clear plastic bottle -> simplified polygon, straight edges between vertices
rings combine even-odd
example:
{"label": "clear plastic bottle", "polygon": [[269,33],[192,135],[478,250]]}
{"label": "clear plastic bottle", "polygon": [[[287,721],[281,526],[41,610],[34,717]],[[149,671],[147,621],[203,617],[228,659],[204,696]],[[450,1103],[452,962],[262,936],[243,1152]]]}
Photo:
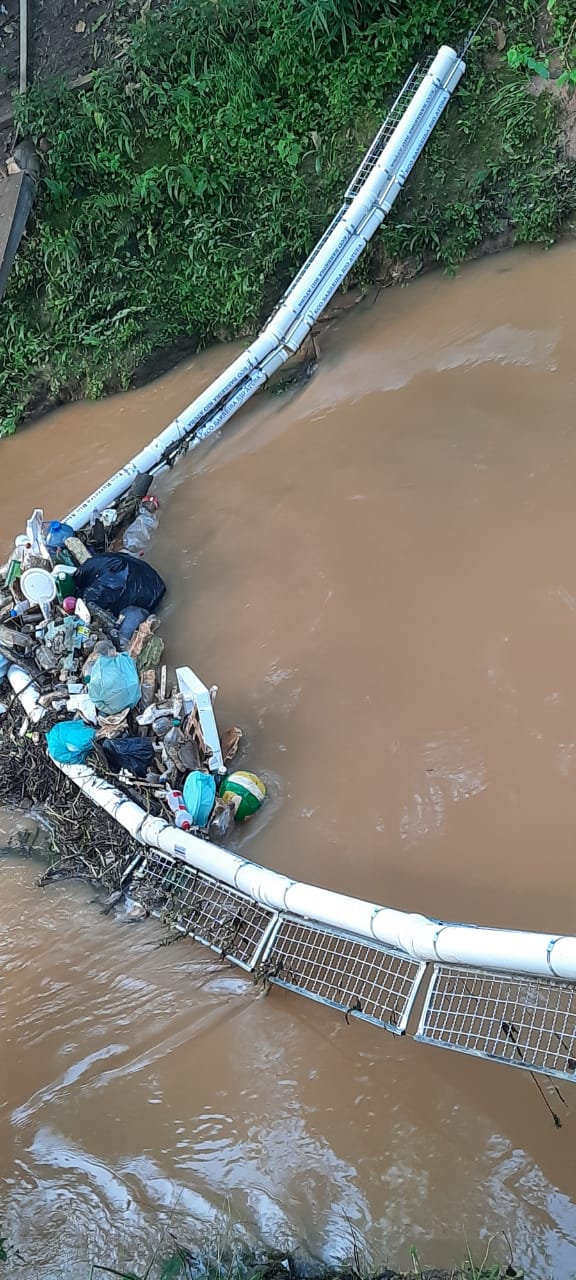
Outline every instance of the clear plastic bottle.
{"label": "clear plastic bottle", "polygon": [[163,750],[166,760],[172,763],[179,769],[183,771],[190,771],[198,768],[198,753],[194,744],[181,729],[179,719],[175,717],[172,722],[172,726],[164,736],[163,741]]}
{"label": "clear plastic bottle", "polygon": [[33,607],[28,600],[24,600],[17,603],[14,608],[10,612],[9,617],[12,618],[20,617],[33,608]]}
{"label": "clear plastic bottle", "polygon": [[143,500],[140,505],[138,515],[125,531],[123,538],[123,549],[132,554],[141,554],[150,542],[153,534],[158,525],[157,511],[159,504],[155,498],[150,497]]}

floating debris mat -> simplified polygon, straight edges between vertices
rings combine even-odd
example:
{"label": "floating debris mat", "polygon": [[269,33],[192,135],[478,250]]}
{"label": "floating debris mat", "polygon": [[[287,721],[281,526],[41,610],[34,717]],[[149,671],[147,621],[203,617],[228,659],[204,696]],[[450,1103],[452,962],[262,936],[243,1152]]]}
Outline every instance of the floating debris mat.
{"label": "floating debris mat", "polygon": [[576,986],[558,981],[482,971],[471,968],[435,965],[415,1040],[565,1079],[576,1079]]}
{"label": "floating debris mat", "polygon": [[106,811],[95,805],[57,768],[45,751],[39,750],[37,732],[21,732],[22,713],[17,698],[0,721],[0,804],[28,811],[39,820],[46,833],[45,849],[49,864],[38,880],[42,886],[54,880],[81,878],[108,891],[119,888],[130,866],[142,847]]}
{"label": "floating debris mat", "polygon": [[253,969],[277,917],[275,913],[236,890],[158,851],[149,850],[135,872],[129,886],[129,894],[165,923],[169,923],[192,939],[202,943],[244,969]]}
{"label": "floating debris mat", "polygon": [[354,1016],[383,1027],[395,1034],[403,1034],[426,967],[424,963],[390,947],[366,941],[353,935],[337,932],[297,918],[282,917],[260,962],[259,973],[266,981],[286,988]]}

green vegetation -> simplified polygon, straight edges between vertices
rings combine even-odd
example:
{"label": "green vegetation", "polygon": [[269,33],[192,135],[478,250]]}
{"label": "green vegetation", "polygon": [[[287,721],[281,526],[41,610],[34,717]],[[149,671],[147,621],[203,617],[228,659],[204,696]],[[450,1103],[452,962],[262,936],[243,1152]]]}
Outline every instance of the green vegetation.
{"label": "green vegetation", "polygon": [[[204,344],[215,338],[248,334],[257,326],[338,205],[353,168],[413,62],[445,41],[454,43],[479,21],[486,3],[473,0],[327,0],[178,0],[135,24],[129,53],[97,76],[92,90],[76,94],[62,86],[32,92],[18,107],[21,126],[42,144],[43,178],[36,221],[19,254],[2,309],[0,344],[0,432],[10,432],[32,408],[129,385],[134,370],[153,353],[183,341]],[[451,268],[484,239],[513,226],[518,241],[551,241],[576,205],[576,169],[559,154],[556,97],[528,93],[542,16],[540,0],[519,0],[501,7],[508,54],[496,52],[494,14],[470,53],[468,74],[392,216],[359,268],[365,278],[382,272],[384,262],[437,261]],[[572,0],[548,0],[549,40],[561,42],[565,76],[572,76]]]}
{"label": "green vegetation", "polygon": [[[271,1253],[266,1257],[237,1250],[216,1255],[195,1252],[176,1244],[168,1256],[162,1259],[157,1253],[144,1272],[120,1269],[110,1266],[93,1264],[88,1280],[98,1280],[105,1276],[116,1277],[116,1280],[301,1280],[302,1266],[290,1255]],[[437,1270],[431,1271],[423,1266],[415,1249],[411,1249],[411,1267],[409,1272],[375,1268],[367,1263],[355,1239],[350,1262],[331,1267],[316,1268],[309,1274],[317,1280],[523,1280],[523,1274],[511,1264],[491,1262],[489,1256],[493,1241],[489,1242],[483,1261],[477,1265],[473,1260],[469,1249],[461,1267],[447,1271]]]}
{"label": "green vegetation", "polygon": [[[474,1262],[468,1245],[461,1266],[446,1271],[439,1269],[430,1270],[423,1265],[415,1247],[410,1250],[410,1272],[400,1272],[388,1267],[377,1267],[365,1252],[355,1231],[351,1226],[351,1255],[349,1260],[333,1265],[306,1263],[303,1256],[272,1249],[255,1251],[230,1242],[233,1232],[230,1222],[225,1224],[225,1235],[216,1235],[214,1245],[205,1239],[199,1248],[193,1249],[178,1242],[172,1230],[162,1232],[159,1243],[145,1269],[107,1262],[87,1263],[87,1280],[100,1280],[104,1277],[114,1277],[118,1280],[302,1280],[306,1275],[312,1280],[524,1280],[524,1273],[513,1265],[511,1248],[505,1232],[499,1233],[500,1243],[510,1255],[510,1262],[496,1262],[490,1259],[497,1236],[489,1239],[481,1263]],[[0,1262],[25,1263],[25,1257],[9,1248],[0,1249]],[[0,1235],[1,1246],[7,1245]]]}
{"label": "green vegetation", "polygon": [[[390,1269],[361,1276],[354,1269],[344,1266],[340,1268],[324,1270],[316,1280],[507,1280],[512,1277],[516,1280],[522,1280],[522,1274],[511,1267],[497,1265],[476,1267],[473,1262],[467,1262],[462,1269],[446,1271],[422,1269],[416,1258],[416,1266],[408,1273],[396,1272]],[[144,1273],[120,1270],[112,1267],[93,1265],[90,1271],[89,1280],[97,1280],[101,1277],[107,1276],[122,1280],[164,1280],[196,1280],[198,1273],[198,1260],[184,1250],[178,1250],[158,1264],[159,1268],[152,1270],[153,1263]],[[259,1267],[251,1272],[249,1280],[266,1280],[270,1273],[270,1268]],[[205,1280],[230,1280],[230,1275],[219,1270],[206,1273]],[[276,1272],[270,1280],[283,1280],[291,1272],[285,1272],[283,1277]]]}

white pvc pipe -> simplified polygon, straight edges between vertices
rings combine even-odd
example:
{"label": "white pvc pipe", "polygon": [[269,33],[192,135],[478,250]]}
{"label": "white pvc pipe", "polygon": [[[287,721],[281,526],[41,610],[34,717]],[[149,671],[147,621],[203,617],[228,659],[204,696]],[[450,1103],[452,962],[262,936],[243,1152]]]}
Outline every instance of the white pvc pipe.
{"label": "white pvc pipe", "polygon": [[79,530],[105,508],[119,499],[139,474],[157,470],[171,449],[217,430],[300,345],[328,300],[337,289],[393,202],[465,69],[465,65],[453,49],[442,46],[371,172],[342,216],[337,216],[328,235],[324,236],[261,333],[242,355],[157,437],[87,499],[66,516],[66,522]]}
{"label": "white pvc pipe", "polygon": [[46,711],[38,703],[40,691],[27,672],[16,664],[12,664],[8,669],[7,677],[14,692],[19,698],[26,713],[33,723],[38,723],[43,717]]}
{"label": "white pvc pipe", "polygon": [[489,970],[576,981],[576,937],[444,923],[420,915],[382,906],[292,879],[180,830],[159,818],[151,817],[116,788],[98,777],[88,766],[60,766],[65,774],[96,804],[103,808],[140,842],[190,866],[239,891],[272,910],[293,915],[373,941],[400,948],[415,959],[481,967]]}
{"label": "white pvc pipe", "polygon": [[[576,981],[576,937],[443,923],[415,913],[409,913],[296,881],[176,828],[161,818],[151,816],[87,765],[58,765],[62,772],[92,801],[119,823],[137,842],[167,854],[233,888],[274,911],[291,914],[363,938],[399,948],[415,959],[481,967],[485,969]],[[21,698],[32,721],[44,713],[38,705],[39,692],[22,669],[13,664],[8,673],[9,682]]]}

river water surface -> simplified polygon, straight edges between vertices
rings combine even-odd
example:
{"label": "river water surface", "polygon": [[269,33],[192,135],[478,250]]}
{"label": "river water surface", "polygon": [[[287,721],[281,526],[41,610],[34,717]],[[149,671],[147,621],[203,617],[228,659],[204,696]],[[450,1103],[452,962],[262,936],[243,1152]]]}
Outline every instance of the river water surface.
{"label": "river water surface", "polygon": [[[163,627],[170,661],[191,663],[208,684],[217,683],[220,722],[245,728],[244,764],[268,778],[272,801],[238,842],[248,856],[298,877],[388,904],[456,920],[575,932],[576,766],[575,246],[517,253],[470,266],[454,281],[437,275],[366,301],[323,336],[320,370],[298,394],[262,399],[158,482],[163,514],[151,557],[169,584]],[[84,886],[35,888],[36,866],[5,856],[1,860],[0,1227],[27,1261],[11,1267],[30,1278],[84,1280],[88,1259],[141,1264],[168,1227],[190,1240],[236,1221],[247,1239],[301,1248],[317,1258],[350,1257],[355,1237],[370,1259],[407,1265],[413,1245],[427,1264],[456,1265],[468,1247],[481,1257],[492,1235],[494,1257],[512,1256],[541,1280],[576,1274],[575,1088],[552,1098],[560,1130],[530,1076],[391,1037],[287,994],[255,995],[250,982],[190,943],[155,951],[160,927],[101,917]],[[144,390],[97,405],[72,406],[2,444],[0,537],[5,548],[34,504],[59,518],[161,428],[228,362],[235,350],[211,351]]]}

